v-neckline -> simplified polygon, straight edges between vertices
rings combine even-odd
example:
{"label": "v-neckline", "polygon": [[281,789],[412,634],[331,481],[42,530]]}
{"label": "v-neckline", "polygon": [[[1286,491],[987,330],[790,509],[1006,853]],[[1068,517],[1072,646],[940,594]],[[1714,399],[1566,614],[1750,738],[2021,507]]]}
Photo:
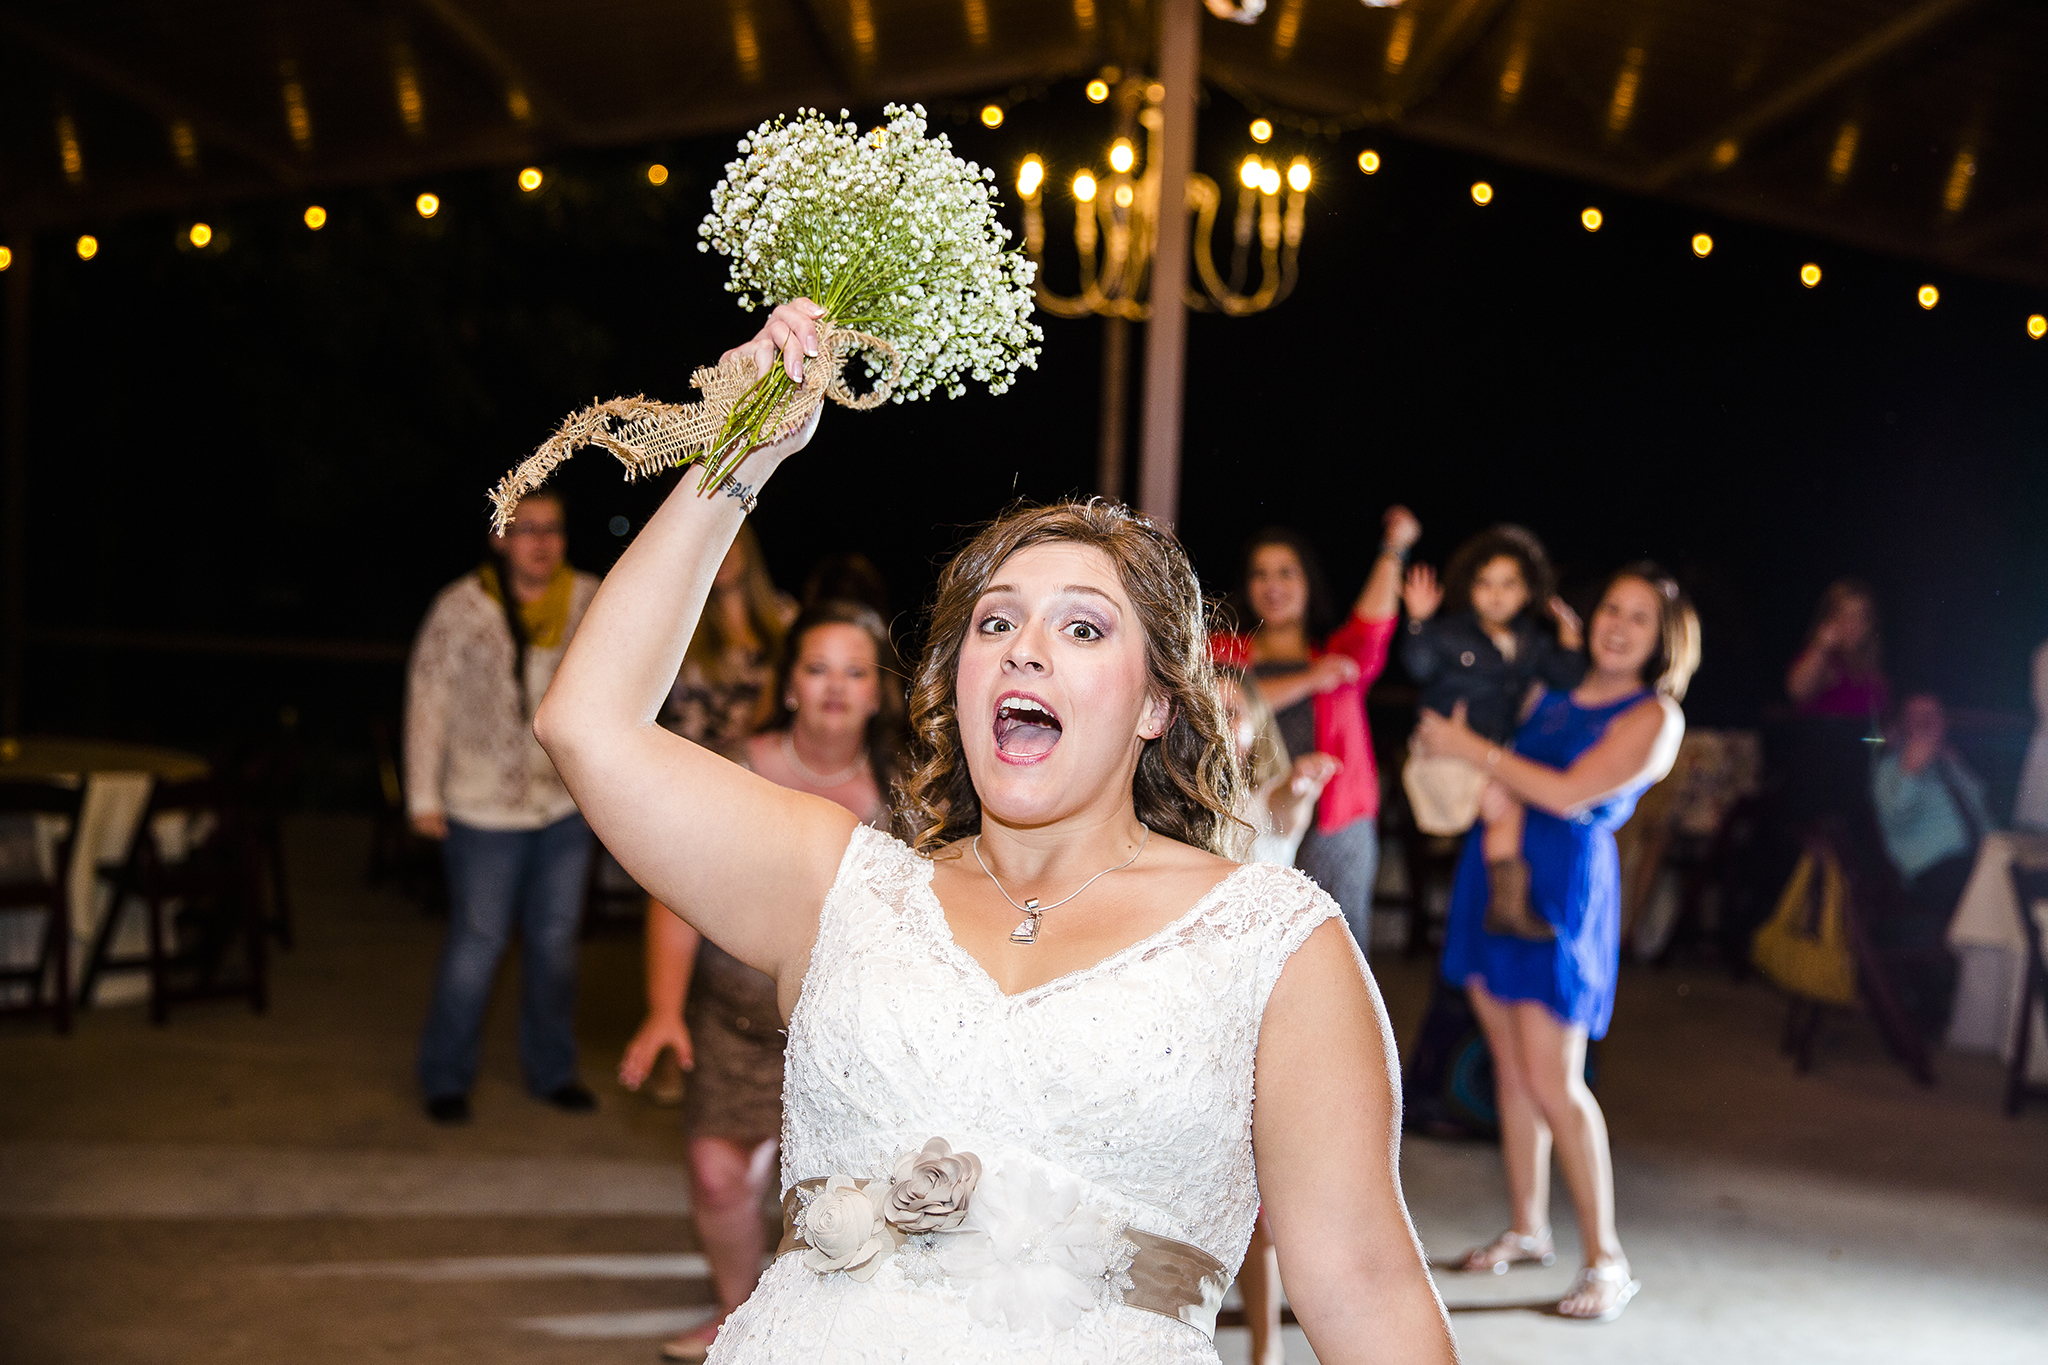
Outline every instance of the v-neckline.
{"label": "v-neckline", "polygon": [[1014,993],[1006,992],[979,959],[960,945],[932,883],[936,867],[927,859],[918,889],[923,893],[926,911],[933,921],[932,929],[946,953],[956,958],[1000,1000],[1007,1005],[1102,972],[1132,954],[1146,948],[1198,917],[1223,891],[1253,864],[1242,863],[1212,885],[1181,915],[1151,933],[1091,963]]}

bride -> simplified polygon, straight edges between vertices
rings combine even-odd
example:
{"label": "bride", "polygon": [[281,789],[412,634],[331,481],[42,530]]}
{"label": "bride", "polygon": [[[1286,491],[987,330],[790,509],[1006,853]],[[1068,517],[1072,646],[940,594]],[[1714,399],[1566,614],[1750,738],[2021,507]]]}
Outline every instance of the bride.
{"label": "bride", "polygon": [[[754,492],[812,437],[816,415],[704,496],[684,480],[606,578],[538,713],[535,729],[591,824],[641,885],[719,945],[774,978],[787,1030],[782,1247],[753,1297],[720,1329],[712,1361],[1214,1361],[1215,1315],[1263,1201],[1294,1310],[1322,1362],[1451,1362],[1456,1353],[1398,1187],[1398,1102],[1390,1031],[1375,988],[1333,902],[1295,871],[1229,861],[1235,777],[1210,675],[1200,589],[1179,544],[1147,522],[1099,502],[1013,511],[985,529],[944,569],[911,697],[915,755],[896,824],[908,843],[862,826],[840,805],[774,785],[654,724],[712,583]],[[798,375],[822,310],[802,299],[778,308],[741,354]]]}

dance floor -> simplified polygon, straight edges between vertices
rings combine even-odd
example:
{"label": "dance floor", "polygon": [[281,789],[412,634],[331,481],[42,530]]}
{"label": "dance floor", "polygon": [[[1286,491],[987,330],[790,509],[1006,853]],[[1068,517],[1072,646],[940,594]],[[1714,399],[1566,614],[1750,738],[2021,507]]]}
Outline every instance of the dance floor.
{"label": "dance floor", "polygon": [[[655,1343],[705,1314],[708,1288],[689,1226],[675,1115],[603,1084],[598,1115],[565,1116],[525,1099],[517,1083],[511,993],[500,991],[471,1127],[437,1130],[418,1115],[409,1070],[440,928],[403,901],[356,885],[367,828],[350,820],[310,817],[291,826],[301,942],[276,960],[273,1012],[261,1019],[230,1003],[187,1007],[155,1031],[137,1007],[91,1012],[68,1041],[21,1022],[0,1031],[0,1359],[37,1365],[331,1363],[652,1365]],[[1550,1315],[1575,1249],[1560,1188],[1560,1267],[1499,1277],[1439,1276],[1468,1363],[2039,1361],[2048,1317],[2048,1104],[2013,1122],[1998,1114],[1999,1068],[1984,1059],[1943,1056],[1939,1088],[1922,1091],[1886,1062],[1866,1023],[1843,1019],[1824,1037],[1817,1074],[1796,1078],[1774,1050],[1781,1008],[1761,987],[1689,968],[1625,972],[1614,1036],[1603,1055],[1602,1095],[1614,1130],[1622,1231],[1647,1288],[1620,1323],[1589,1327]],[[1410,1202],[1432,1255],[1446,1256],[1499,1230],[1505,1214],[1494,1150],[1482,1145],[1410,1140],[1404,1160]],[[587,944],[581,1031],[587,1080],[603,1081],[639,1011],[638,941],[620,936]],[[1383,953],[1383,985],[1404,1038],[1419,1017],[1427,971]],[[1226,1330],[1219,1344],[1226,1363],[1245,1359],[1245,1334]],[[1288,1360],[1313,1360],[1297,1333]]]}

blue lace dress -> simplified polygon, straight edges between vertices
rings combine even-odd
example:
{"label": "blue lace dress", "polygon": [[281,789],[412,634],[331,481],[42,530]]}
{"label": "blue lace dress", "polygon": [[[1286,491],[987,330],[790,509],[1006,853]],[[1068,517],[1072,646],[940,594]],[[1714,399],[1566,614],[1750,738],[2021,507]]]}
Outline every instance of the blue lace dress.
{"label": "blue lace dress", "polygon": [[[1460,988],[1477,977],[1497,999],[1541,1002],[1564,1022],[1585,1026],[1593,1039],[1603,1037],[1611,1020],[1619,961],[1620,901],[1618,854],[1614,831],[1627,821],[1652,779],[1647,779],[1568,819],[1528,807],[1522,853],[1530,868],[1529,897],[1532,912],[1556,927],[1556,940],[1542,943],[1483,931],[1489,892],[1480,828],[1468,835],[1453,885],[1442,965],[1443,979]],[[1548,692],[1515,736],[1515,753],[1522,757],[1563,770],[1601,738],[1610,722],[1651,694],[1641,691],[1601,707],[1580,707],[1567,692]]]}

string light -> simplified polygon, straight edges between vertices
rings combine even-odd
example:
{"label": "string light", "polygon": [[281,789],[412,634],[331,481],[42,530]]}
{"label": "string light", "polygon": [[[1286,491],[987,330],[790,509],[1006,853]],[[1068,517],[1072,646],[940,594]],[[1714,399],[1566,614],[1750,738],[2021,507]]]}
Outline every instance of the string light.
{"label": "string light", "polygon": [[1240,181],[1246,189],[1257,189],[1263,178],[1263,166],[1259,158],[1252,156],[1245,159],[1240,168]]}
{"label": "string light", "polygon": [[1086,96],[1091,103],[1101,104],[1108,99],[1110,92],[1110,86],[1103,80],[1098,78],[1089,82],[1086,87]]}
{"label": "string light", "polygon": [[1939,301],[1939,291],[1933,284],[1923,284],[1916,292],[1916,298],[1919,305],[1923,310],[1932,310]]}
{"label": "string light", "polygon": [[543,174],[538,168],[528,167],[518,172],[517,183],[522,191],[530,193],[539,189],[543,181]]}
{"label": "string light", "polygon": [[999,128],[1004,120],[1004,112],[999,105],[991,103],[983,107],[980,113],[980,119],[984,126],[991,129]]}
{"label": "string light", "polygon": [[323,228],[328,220],[328,214],[324,207],[317,205],[307,207],[303,215],[303,221],[310,230],[317,231]]}
{"label": "string light", "polygon": [[1287,173],[1287,181],[1291,189],[1297,193],[1305,193],[1312,182],[1312,170],[1305,159],[1297,158],[1291,163]]}
{"label": "string light", "polygon": [[1374,175],[1381,167],[1381,156],[1374,150],[1368,149],[1359,153],[1358,162],[1360,170],[1367,175]]}
{"label": "string light", "polygon": [[659,186],[664,184],[669,180],[670,172],[666,166],[658,162],[649,166],[646,173],[648,182],[652,185]]}
{"label": "string light", "polygon": [[1127,174],[1135,164],[1135,151],[1133,145],[1126,139],[1119,138],[1112,146],[1109,153],[1109,162],[1112,169],[1119,174]]}
{"label": "string light", "polygon": [[1587,232],[1598,232],[1605,221],[1601,209],[1589,206],[1583,210],[1580,216],[1580,221]]}
{"label": "string light", "polygon": [[1030,198],[1036,195],[1044,179],[1044,166],[1042,160],[1035,155],[1026,158],[1020,166],[1016,184],[1021,197]]}
{"label": "string light", "polygon": [[1488,182],[1480,181],[1471,185],[1470,194],[1474,203],[1481,206],[1489,205],[1494,195],[1493,187]]}
{"label": "string light", "polygon": [[432,218],[439,211],[440,203],[438,196],[430,192],[422,192],[415,201],[416,210],[422,218]]}
{"label": "string light", "polygon": [[1799,275],[1800,282],[1809,289],[1817,286],[1822,278],[1822,269],[1815,263],[1806,263],[1800,268]]}
{"label": "string light", "polygon": [[1092,202],[1097,192],[1097,182],[1091,173],[1083,171],[1076,175],[1072,183],[1072,191],[1076,200],[1085,203]]}
{"label": "string light", "polygon": [[196,222],[190,228],[188,236],[193,247],[203,249],[210,243],[213,237],[213,231],[208,223]]}
{"label": "string light", "polygon": [[97,255],[99,248],[98,238],[86,233],[77,239],[75,248],[78,256],[81,260],[89,261]]}
{"label": "string light", "polygon": [[[2048,335],[2048,316],[2037,313],[2029,316],[2026,325],[2027,334],[2032,338],[2038,340]],[[5,249],[0,247],[0,269],[5,269]]]}
{"label": "string light", "polygon": [[1255,143],[1262,144],[1269,142],[1273,135],[1274,130],[1272,123],[1263,117],[1255,120],[1250,124],[1249,132],[1252,139]]}
{"label": "string light", "polygon": [[1691,239],[1691,248],[1695,256],[1703,259],[1710,255],[1714,248],[1714,241],[1709,234],[1702,232],[1694,235]]}
{"label": "string light", "polygon": [[13,254],[10,248],[0,245],[0,272],[4,272],[11,267]]}

